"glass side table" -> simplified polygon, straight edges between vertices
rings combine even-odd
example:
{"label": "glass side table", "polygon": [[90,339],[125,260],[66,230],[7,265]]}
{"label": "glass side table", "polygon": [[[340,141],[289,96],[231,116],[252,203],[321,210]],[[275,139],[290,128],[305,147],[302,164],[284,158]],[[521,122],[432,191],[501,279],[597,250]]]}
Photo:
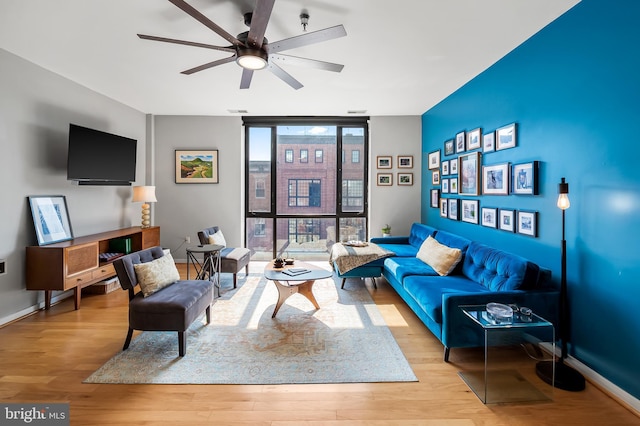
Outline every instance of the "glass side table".
{"label": "glass side table", "polygon": [[499,403],[552,400],[553,388],[545,384],[543,390],[536,388],[514,369],[508,369],[501,366],[490,365],[490,348],[497,346],[517,345],[527,343],[537,344],[543,342],[548,342],[555,354],[555,332],[553,324],[534,313],[527,315],[514,311],[513,318],[505,321],[495,321],[486,310],[486,305],[460,305],[459,309],[476,325],[482,328],[484,335],[484,371],[459,371],[460,376],[484,404]]}

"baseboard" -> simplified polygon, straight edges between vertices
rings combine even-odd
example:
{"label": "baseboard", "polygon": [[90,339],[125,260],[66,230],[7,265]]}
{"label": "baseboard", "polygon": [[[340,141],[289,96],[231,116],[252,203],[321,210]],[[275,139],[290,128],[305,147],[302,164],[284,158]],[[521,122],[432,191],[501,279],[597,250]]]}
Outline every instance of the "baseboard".
{"label": "baseboard", "polygon": [[[579,372],[592,384],[600,389],[623,406],[640,418],[640,400],[636,398],[613,383],[572,356],[568,356],[565,360],[565,362]],[[542,348],[549,353],[553,352],[549,343],[542,343]],[[556,347],[556,356],[561,356],[560,348]]]}
{"label": "baseboard", "polygon": [[[37,304],[30,307],[24,309],[6,317],[0,318],[0,327],[3,327],[11,323],[27,316],[45,307],[45,302],[43,301]],[[53,306],[53,304],[70,297],[73,297],[73,291],[62,293],[52,298],[51,302]]]}

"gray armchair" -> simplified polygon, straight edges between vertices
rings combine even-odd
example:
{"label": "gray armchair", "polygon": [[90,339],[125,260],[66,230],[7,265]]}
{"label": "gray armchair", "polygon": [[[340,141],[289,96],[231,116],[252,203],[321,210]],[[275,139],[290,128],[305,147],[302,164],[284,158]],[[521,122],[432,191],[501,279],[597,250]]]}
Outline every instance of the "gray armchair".
{"label": "gray armchair", "polygon": [[[245,274],[248,275],[249,271],[249,265],[251,254],[250,250],[246,248],[237,248],[225,247],[221,252],[221,262],[220,273],[232,273],[234,288],[237,288],[237,273],[243,268],[245,268]],[[209,237],[219,231],[219,226],[214,226],[202,230],[198,232],[200,244],[210,244]]]}

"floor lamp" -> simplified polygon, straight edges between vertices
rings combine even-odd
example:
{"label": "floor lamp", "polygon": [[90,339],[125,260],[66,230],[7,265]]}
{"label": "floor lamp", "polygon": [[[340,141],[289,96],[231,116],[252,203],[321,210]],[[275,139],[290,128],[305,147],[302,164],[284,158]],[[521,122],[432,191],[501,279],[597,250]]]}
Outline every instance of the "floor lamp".
{"label": "floor lamp", "polygon": [[580,391],[585,389],[585,379],[580,373],[569,366],[564,362],[567,356],[568,326],[568,314],[567,310],[568,304],[566,270],[566,250],[565,227],[565,210],[570,207],[570,202],[568,197],[569,187],[563,176],[559,185],[557,207],[561,209],[562,213],[561,267],[560,310],[559,335],[561,342],[561,358],[556,361],[541,361],[536,366],[536,373],[543,381],[560,389],[571,391]]}
{"label": "floor lamp", "polygon": [[132,202],[143,202],[142,207],[142,214],[141,227],[146,228],[150,227],[150,202],[157,202],[155,194],[155,186],[137,186],[133,188],[133,197]]}

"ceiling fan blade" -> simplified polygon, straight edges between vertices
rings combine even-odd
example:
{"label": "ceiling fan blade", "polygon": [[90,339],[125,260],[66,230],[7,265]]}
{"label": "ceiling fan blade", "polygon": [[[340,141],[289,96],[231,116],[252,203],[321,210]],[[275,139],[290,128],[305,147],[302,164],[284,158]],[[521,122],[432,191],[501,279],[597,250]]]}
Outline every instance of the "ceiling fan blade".
{"label": "ceiling fan blade", "polygon": [[233,55],[233,56],[226,58],[207,63],[181,72],[183,74],[189,75],[197,72],[212,68],[216,66],[235,61],[237,55]]}
{"label": "ceiling fan blade", "polygon": [[273,43],[269,43],[266,47],[267,53],[275,53],[283,51],[329,40],[345,36],[347,35],[346,31],[343,25],[336,26],[324,29],[281,40]]}
{"label": "ceiling fan blade", "polygon": [[226,31],[213,22],[208,18],[183,0],[168,0],[173,4],[191,16],[235,46],[242,44],[237,38]]}
{"label": "ceiling fan blade", "polygon": [[275,75],[289,85],[294,89],[297,90],[303,87],[303,85],[293,77],[277,65],[275,63],[269,62],[268,66],[267,68]]}
{"label": "ceiling fan blade", "polygon": [[282,64],[288,64],[300,66],[304,66],[312,68],[317,69],[334,72],[341,72],[345,65],[311,59],[298,57],[289,55],[277,54],[269,55],[269,60],[275,60]]}
{"label": "ceiling fan blade", "polygon": [[247,69],[243,69],[243,71],[240,85],[240,89],[248,89],[250,85],[254,71],[252,70]]}
{"label": "ceiling fan blade", "polygon": [[258,0],[252,15],[250,29],[247,40],[249,47],[260,48],[262,47],[265,32],[271,15],[275,0]]}
{"label": "ceiling fan blade", "polygon": [[137,34],[140,39],[156,41],[178,44],[211,49],[216,50],[224,51],[234,53],[235,49],[232,47],[224,47],[195,42],[181,40],[162,37],[146,35],[142,34]]}

